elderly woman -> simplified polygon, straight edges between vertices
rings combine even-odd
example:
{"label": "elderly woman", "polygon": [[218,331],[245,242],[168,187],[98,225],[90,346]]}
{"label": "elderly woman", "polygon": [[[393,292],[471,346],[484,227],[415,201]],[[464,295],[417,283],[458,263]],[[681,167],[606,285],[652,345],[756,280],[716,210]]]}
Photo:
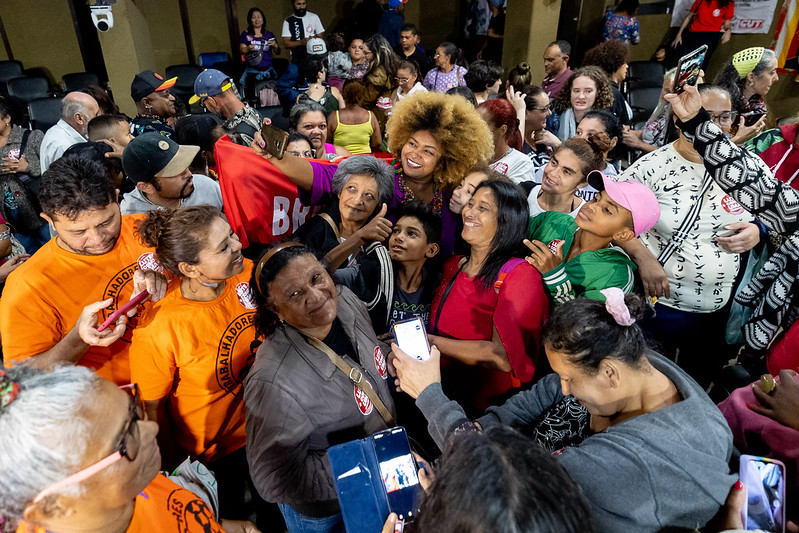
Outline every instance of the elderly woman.
{"label": "elderly woman", "polygon": [[332,202],[324,212],[312,218],[298,228],[292,239],[323,255],[327,266],[334,270],[351,257],[349,265],[355,261],[355,255],[370,243],[383,241],[390,235],[391,223],[384,218],[387,205],[392,202],[394,192],[393,181],[393,172],[387,163],[372,156],[354,156],[344,160],[338,166],[331,182],[332,193],[338,198],[338,202]]}
{"label": "elderly woman", "polygon": [[279,503],[290,533],[309,531],[344,531],[332,475],[326,455],[328,447],[342,442],[365,437],[394,425],[394,406],[387,382],[386,349],[376,338],[365,307],[351,291],[336,285],[311,250],[298,243],[289,242],[276,245],[262,256],[254,269],[251,282],[257,304],[255,323],[257,334],[267,338],[258,349],[255,361],[244,383],[248,461],[255,486],[265,500]]}
{"label": "elderly woman", "polygon": [[465,76],[468,70],[464,67],[457,63],[462,60],[461,50],[454,44],[450,42],[445,42],[437,46],[434,57],[435,67],[428,71],[424,79],[424,86],[430,91],[441,92],[445,92],[454,87],[462,86],[466,86]]}
{"label": "elderly woman", "polygon": [[153,210],[138,224],[137,231],[143,242],[154,249],[157,262],[175,278],[164,297],[147,308],[134,331],[130,351],[132,379],[138,383],[150,417],[159,423],[161,447],[165,465],[170,469],[187,455],[202,461],[217,474],[220,490],[220,506],[224,515],[233,518],[246,517],[247,511],[242,509],[244,489],[248,479],[245,454],[244,409],[241,384],[251,362],[250,340],[255,336],[252,322],[255,306],[248,284],[252,263],[241,255],[241,244],[217,208],[203,205],[170,210]]}
{"label": "elderly woman", "polygon": [[38,130],[31,131],[18,125],[12,124],[12,110],[5,99],[0,99],[0,214],[14,229],[14,235],[31,254],[50,239],[49,226],[39,215],[41,210],[36,197],[29,186],[36,190],[41,173],[39,150],[44,135]]}
{"label": "elderly woman", "polygon": [[548,303],[540,275],[530,264],[518,258],[520,245],[525,236],[529,212],[523,193],[515,184],[489,179],[478,185],[462,211],[463,225],[462,237],[470,247],[467,256],[453,256],[444,264],[442,280],[431,307],[430,324],[430,340],[437,345],[445,357],[443,369],[444,385],[450,395],[471,409],[484,409],[490,405],[501,403],[507,393],[532,380],[538,356],[540,329],[547,314]]}
{"label": "elderly woman", "polygon": [[586,113],[592,109],[611,109],[614,101],[612,88],[609,80],[602,69],[596,66],[586,66],[575,70],[566,82],[553,103],[554,113],[549,117],[547,129],[558,137],[562,141],[575,135],[577,125]]}
{"label": "elderly woman", "polygon": [[743,50],[733,55],[716,78],[715,83],[725,88],[730,92],[733,102],[733,109],[739,116],[738,127],[732,141],[739,145],[762,132],[765,127],[765,120],[768,109],[764,98],[773,84],[778,81],[777,66],[777,58],[774,51],[760,47],[754,47]]}
{"label": "elderly woman", "polygon": [[3,531],[23,533],[69,531],[87,533],[94,531],[123,532],[153,531],[174,533],[233,532],[255,532],[253,525],[215,520],[213,510],[203,499],[159,473],[161,462],[156,436],[159,425],[146,419],[136,384],[119,388],[83,367],[65,366],[46,373],[23,364],[0,371],[0,470],[0,514]]}
{"label": "elderly woman", "polygon": [[307,100],[294,106],[291,110],[289,117],[289,132],[301,133],[310,139],[316,159],[328,159],[350,154],[346,149],[327,143],[328,119],[328,113],[324,107],[316,101]]}
{"label": "elderly woman", "polygon": [[[542,330],[543,344],[553,372],[528,389],[515,395],[500,407],[492,407],[476,422],[486,430],[502,424],[513,426],[547,446],[583,492],[599,532],[653,533],[669,526],[692,529],[711,520],[737,477],[729,474],[728,462],[732,452],[732,437],[724,418],[702,388],[676,365],[647,348],[643,334],[637,323],[647,306],[638,295],[626,295],[616,288],[607,291],[605,303],[584,298],[570,301],[555,311]],[[410,358],[394,345],[392,356],[400,388],[416,399],[416,403],[429,422],[430,433],[440,446],[456,430],[477,429],[467,419],[463,408],[442,391],[438,349],[433,348],[430,360],[422,362]]]}
{"label": "elderly woman", "polygon": [[[456,216],[446,208],[452,191],[472,167],[488,160],[493,150],[492,138],[487,126],[474,109],[465,99],[430,92],[406,97],[396,106],[387,127],[390,150],[395,158],[392,162],[394,170],[394,198],[388,206],[388,218],[395,221],[395,211],[402,204],[417,200],[429,205],[434,212],[442,217],[442,230],[441,253],[444,258],[454,251],[457,226]],[[279,160],[268,155],[263,148],[263,139],[256,133],[255,151],[268,159],[303,191],[310,194],[309,203],[314,205],[329,204],[333,199],[331,185],[336,166],[310,162],[288,155]]]}

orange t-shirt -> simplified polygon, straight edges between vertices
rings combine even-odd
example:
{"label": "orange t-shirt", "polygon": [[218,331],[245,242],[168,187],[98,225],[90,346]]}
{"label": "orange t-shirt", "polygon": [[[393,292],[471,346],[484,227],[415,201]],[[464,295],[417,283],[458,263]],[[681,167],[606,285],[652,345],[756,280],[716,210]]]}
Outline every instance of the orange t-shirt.
{"label": "orange t-shirt", "polygon": [[253,263],[245,258],[243,272],[227,280],[226,285],[219,297],[209,302],[196,302],[183,297],[179,281],[172,282],[163,299],[151,305],[143,314],[133,336],[130,352],[132,380],[139,384],[143,400],[152,401],[169,396],[168,406],[175,437],[179,445],[194,457],[206,462],[223,457],[245,445],[244,411],[242,381],[254,358],[251,343],[255,338],[254,315],[256,306],[248,283]]}
{"label": "orange t-shirt", "polygon": [[[136,268],[160,269],[151,248],[142,245],[134,232],[134,223],[145,215],[122,216],[120,236],[112,250],[102,255],[81,255],[62,249],[53,238],[8,277],[0,302],[0,328],[4,360],[22,360],[48,350],[57,344],[75,325],[84,307],[91,303],[113,297],[112,309],[104,309],[98,314],[101,323],[119,306],[129,301],[133,289],[132,278]],[[128,351],[133,330],[140,319],[138,314],[127,322],[127,329],[123,337],[108,347],[92,347],[83,355],[78,364],[94,369],[97,374],[119,385],[130,383]]]}
{"label": "orange t-shirt", "polygon": [[[147,487],[136,497],[133,517],[126,533],[225,533],[215,519],[213,512],[202,499],[189,490],[181,487],[159,473]],[[47,533],[43,528],[24,523],[19,525],[16,533]]]}

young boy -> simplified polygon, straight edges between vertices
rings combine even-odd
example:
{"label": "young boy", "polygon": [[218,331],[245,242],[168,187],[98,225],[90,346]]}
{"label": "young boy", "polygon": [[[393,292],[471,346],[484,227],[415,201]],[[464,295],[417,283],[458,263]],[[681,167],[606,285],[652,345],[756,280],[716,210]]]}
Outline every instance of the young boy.
{"label": "young boy", "polygon": [[532,251],[526,260],[541,273],[545,286],[556,306],[577,297],[605,300],[600,290],[615,286],[626,292],[632,291],[634,263],[622,250],[610,244],[625,242],[650,229],[658,221],[660,214],[659,204],[653,192],[638,181],[614,181],[596,170],[588,174],[588,183],[600,192],[593,200],[584,204],[575,218],[565,213],[549,211],[530,218],[530,238],[523,243]]}
{"label": "young boy", "polygon": [[375,332],[380,337],[391,338],[391,326],[395,322],[421,315],[427,326],[434,291],[438,284],[439,278],[425,264],[438,255],[441,236],[441,220],[427,207],[415,201],[403,206],[388,242],[390,260],[386,260],[386,248],[381,243],[371,243],[356,266],[336,270],[334,277],[337,283],[347,286],[367,305]]}
{"label": "young boy", "polygon": [[130,129],[130,125],[124,115],[99,115],[91,120],[88,125],[88,132],[89,140],[93,142],[97,142],[103,139],[109,140],[118,143],[124,148],[133,138]]}

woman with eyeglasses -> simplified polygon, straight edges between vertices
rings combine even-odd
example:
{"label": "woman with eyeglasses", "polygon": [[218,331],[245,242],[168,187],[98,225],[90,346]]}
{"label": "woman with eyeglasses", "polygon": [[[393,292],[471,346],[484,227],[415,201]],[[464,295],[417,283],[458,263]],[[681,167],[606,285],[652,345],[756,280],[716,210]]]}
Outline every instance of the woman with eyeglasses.
{"label": "woman with eyeglasses", "polygon": [[428,91],[419,80],[419,66],[413,61],[407,60],[403,60],[398,64],[396,80],[397,86],[391,97],[392,102],[394,105],[403,98],[409,95]]}
{"label": "woman with eyeglasses", "polygon": [[151,531],[161,533],[214,533],[229,532],[250,533],[258,531],[251,523],[217,520],[208,495],[201,497],[159,473],[161,465],[157,440],[158,424],[147,420],[135,385],[118,387],[83,367],[65,366],[47,372],[23,364],[0,370],[0,478],[0,527],[2,531],[22,533],[61,532],[67,531],[85,533],[100,531],[112,533]]}
{"label": "woman with eyeglasses", "polygon": [[[678,364],[706,388],[731,356],[725,333],[734,282],[741,266],[741,254],[756,246],[761,240],[761,228],[753,223],[754,217],[709,178],[699,154],[681,132],[678,140],[640,158],[621,175],[620,179],[630,179],[642,182],[654,192],[660,205],[661,217],[652,229],[621,245],[638,266],[645,293],[657,299],[655,316],[643,322],[642,326],[668,357],[675,358],[679,349]],[[726,134],[732,125],[731,101],[729,93],[719,86],[700,85],[698,89],[704,106],[717,126]]]}
{"label": "woman with eyeglasses", "polygon": [[435,67],[428,72],[424,80],[424,86],[430,91],[445,92],[454,87],[462,86],[466,86],[465,75],[469,70],[457,63],[462,60],[462,52],[456,45],[450,42],[444,42],[436,48],[434,57]]}
{"label": "woman with eyeglasses", "polygon": [[524,118],[520,126],[524,142],[521,150],[533,163],[537,170],[546,165],[552,153],[553,148],[559,145],[561,141],[556,135],[546,129],[547,118],[552,114],[552,105],[549,97],[545,91],[536,85],[522,85],[515,89],[523,95],[524,101]]}
{"label": "woman with eyeglasses", "polygon": [[139,384],[149,417],[159,423],[161,449],[165,467],[172,468],[188,455],[205,463],[217,476],[220,489],[220,509],[225,516],[244,519],[249,513],[243,508],[245,487],[249,480],[245,451],[244,412],[242,383],[254,356],[250,343],[256,338],[253,323],[255,304],[248,284],[252,263],[242,256],[239,240],[219,211],[211,206],[193,206],[184,208],[152,211],[137,225],[137,232],[143,242],[154,249],[157,262],[174,277],[164,297],[144,311],[131,341],[131,376]]}

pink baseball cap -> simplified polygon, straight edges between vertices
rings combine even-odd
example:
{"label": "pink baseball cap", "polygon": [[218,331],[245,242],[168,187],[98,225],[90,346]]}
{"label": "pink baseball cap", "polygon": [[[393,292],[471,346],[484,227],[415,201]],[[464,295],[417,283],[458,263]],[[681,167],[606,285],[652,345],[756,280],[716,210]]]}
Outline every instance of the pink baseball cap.
{"label": "pink baseball cap", "polygon": [[594,170],[588,174],[587,180],[590,185],[599,191],[605,191],[613,201],[630,211],[632,214],[635,236],[645,232],[652,228],[660,218],[660,205],[655,195],[646,185],[633,180],[615,181],[598,170]]}

